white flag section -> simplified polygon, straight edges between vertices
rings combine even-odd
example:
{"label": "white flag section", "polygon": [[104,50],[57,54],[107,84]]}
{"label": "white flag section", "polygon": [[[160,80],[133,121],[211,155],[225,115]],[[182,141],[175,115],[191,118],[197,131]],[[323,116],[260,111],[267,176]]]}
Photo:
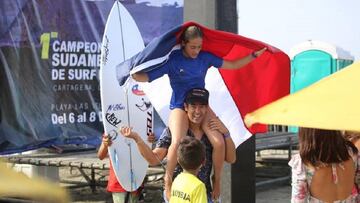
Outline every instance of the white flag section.
{"label": "white flag section", "polygon": [[243,122],[240,112],[237,107],[231,95],[222,78],[218,69],[214,68],[210,68],[207,73],[205,80],[206,87],[210,92],[210,97],[209,99],[210,107],[226,126],[229,130],[236,147],[238,147],[242,143],[248,139],[252,134],[248,131]]}
{"label": "white flag section", "polygon": [[[206,88],[210,93],[209,104],[211,108],[226,126],[229,130],[236,147],[249,138],[252,134],[245,128],[240,112],[236,106],[228,89],[227,89],[218,69],[214,68],[209,68],[205,80]],[[168,125],[168,120],[170,111],[169,107],[172,90],[170,84],[169,79],[167,75],[162,77],[149,83],[140,83],[143,89],[154,107],[158,112],[160,116],[166,125]]]}

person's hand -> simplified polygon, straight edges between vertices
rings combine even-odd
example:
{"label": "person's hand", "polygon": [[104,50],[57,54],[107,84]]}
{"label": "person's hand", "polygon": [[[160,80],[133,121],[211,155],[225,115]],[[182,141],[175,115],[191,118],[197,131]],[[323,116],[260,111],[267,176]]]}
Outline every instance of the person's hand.
{"label": "person's hand", "polygon": [[147,137],[147,141],[150,143],[154,143],[156,138],[154,134],[155,133],[150,133]]}
{"label": "person's hand", "polygon": [[211,196],[212,200],[213,200],[215,201],[219,199],[220,195],[220,182],[215,181],[213,184],[213,192],[212,190]]}
{"label": "person's hand", "polygon": [[132,132],[132,127],[131,127],[124,126],[120,128],[120,132],[124,137],[134,139],[136,142],[137,134],[137,133],[133,131]]}
{"label": "person's hand", "polygon": [[222,134],[228,134],[229,132],[227,128],[221,120],[217,117],[210,119],[209,124],[210,129],[213,130],[217,130]]}
{"label": "person's hand", "polygon": [[102,138],[102,142],[105,147],[107,147],[111,146],[112,142],[110,136],[103,134]]}
{"label": "person's hand", "polygon": [[254,52],[255,56],[258,57],[262,55],[267,49],[265,46],[264,48],[263,48],[260,50]]}

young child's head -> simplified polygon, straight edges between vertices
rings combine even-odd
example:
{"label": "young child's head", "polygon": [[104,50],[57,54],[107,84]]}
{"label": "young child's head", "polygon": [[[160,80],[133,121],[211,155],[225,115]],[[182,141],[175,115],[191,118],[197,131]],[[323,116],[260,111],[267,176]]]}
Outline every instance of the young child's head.
{"label": "young child's head", "polygon": [[202,143],[198,140],[193,137],[185,136],[181,141],[179,145],[177,153],[178,155],[178,161],[181,166],[184,170],[195,170],[199,168],[203,163],[205,159],[205,149]]}

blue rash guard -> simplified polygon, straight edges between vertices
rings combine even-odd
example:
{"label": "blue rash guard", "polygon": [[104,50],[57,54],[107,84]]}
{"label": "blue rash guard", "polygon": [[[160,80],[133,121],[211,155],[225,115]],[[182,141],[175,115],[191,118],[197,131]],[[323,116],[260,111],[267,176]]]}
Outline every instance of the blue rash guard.
{"label": "blue rash guard", "polygon": [[169,59],[162,67],[155,69],[151,71],[147,72],[150,82],[166,74],[169,76],[170,84],[173,90],[170,103],[170,109],[179,108],[184,108],[184,102],[185,96],[188,91],[193,88],[205,88],[205,78],[207,71],[209,67],[213,66],[217,68],[221,67],[224,60],[208,52],[202,51],[199,54],[195,59],[187,57],[183,55],[182,50],[175,50],[170,54]]}

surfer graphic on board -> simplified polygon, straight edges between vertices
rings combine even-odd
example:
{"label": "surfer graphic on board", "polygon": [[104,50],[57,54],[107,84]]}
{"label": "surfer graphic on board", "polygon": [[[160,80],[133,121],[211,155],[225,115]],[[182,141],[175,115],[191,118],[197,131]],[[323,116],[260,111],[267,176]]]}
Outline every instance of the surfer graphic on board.
{"label": "surfer graphic on board", "polygon": [[142,111],[147,111],[150,107],[151,109],[152,104],[148,101],[148,102],[144,100],[146,99],[142,98],[142,104],[141,105],[137,104],[135,104],[138,109],[140,109]]}

